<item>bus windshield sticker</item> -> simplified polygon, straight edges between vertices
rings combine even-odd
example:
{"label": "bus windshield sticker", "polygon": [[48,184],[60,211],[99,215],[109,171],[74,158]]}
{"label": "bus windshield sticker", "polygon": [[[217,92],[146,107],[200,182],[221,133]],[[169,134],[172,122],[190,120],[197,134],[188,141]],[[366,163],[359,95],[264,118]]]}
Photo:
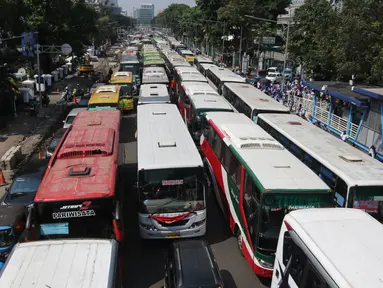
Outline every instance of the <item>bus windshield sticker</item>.
{"label": "bus windshield sticker", "polygon": [[368,213],[378,213],[379,209],[379,203],[378,201],[368,200],[354,200],[353,203],[353,208],[359,209],[363,210]]}
{"label": "bus windshield sticker", "polygon": [[68,223],[55,223],[51,224],[40,224],[40,231],[41,235],[68,235],[69,233],[69,228]]}
{"label": "bus windshield sticker", "polygon": [[168,186],[181,185],[185,182],[182,179],[180,180],[163,180],[162,182],[162,186]]}
{"label": "bus windshield sticker", "polygon": [[76,211],[60,212],[56,212],[52,213],[53,220],[54,219],[59,219],[74,218],[87,217],[96,216],[96,214],[94,210],[84,210],[82,211]]}

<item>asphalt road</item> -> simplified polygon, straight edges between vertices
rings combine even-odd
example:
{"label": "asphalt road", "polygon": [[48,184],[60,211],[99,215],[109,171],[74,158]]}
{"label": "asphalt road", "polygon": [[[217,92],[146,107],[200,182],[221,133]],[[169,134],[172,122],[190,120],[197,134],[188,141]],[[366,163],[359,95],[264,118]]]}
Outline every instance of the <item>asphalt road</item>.
{"label": "asphalt road", "polygon": [[[162,287],[163,283],[165,259],[170,242],[168,241],[140,241],[139,236],[136,197],[135,192],[132,187],[136,180],[137,168],[137,156],[136,141],[134,136],[136,128],[136,114],[128,114],[123,117],[121,125],[120,138],[120,145],[123,145],[125,152],[125,164],[120,167],[120,176],[126,197],[125,196],[124,214],[126,233],[125,231],[126,239],[123,249],[123,254],[125,262],[124,269],[124,287],[144,288],[153,287],[153,288]],[[223,279],[227,288],[251,288],[265,287],[252,271],[245,260],[240,254],[236,244],[236,240],[232,235],[224,218],[212,196],[208,203],[208,210],[207,233],[206,238],[211,246],[220,268]]]}

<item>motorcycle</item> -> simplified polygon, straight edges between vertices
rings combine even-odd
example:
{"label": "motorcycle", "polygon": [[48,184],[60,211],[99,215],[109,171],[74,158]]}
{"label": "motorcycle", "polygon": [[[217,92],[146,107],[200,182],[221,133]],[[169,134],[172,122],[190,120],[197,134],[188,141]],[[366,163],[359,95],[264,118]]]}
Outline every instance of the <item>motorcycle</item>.
{"label": "motorcycle", "polygon": [[61,101],[71,102],[73,101],[73,97],[71,93],[70,94],[69,89],[65,88],[65,89],[62,94],[60,100]]}

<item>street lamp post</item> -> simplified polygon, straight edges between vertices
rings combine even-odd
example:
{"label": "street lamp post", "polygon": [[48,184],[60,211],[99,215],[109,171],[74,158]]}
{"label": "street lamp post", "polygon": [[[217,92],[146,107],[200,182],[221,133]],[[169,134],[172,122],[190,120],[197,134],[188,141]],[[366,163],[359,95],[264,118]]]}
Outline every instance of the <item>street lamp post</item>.
{"label": "street lamp post", "polygon": [[[289,40],[290,24],[291,20],[287,20],[287,31],[285,47],[284,59],[283,70],[283,74],[285,73],[287,58],[288,48]],[[249,15],[245,15],[245,17],[261,21],[275,23],[277,24],[281,22],[277,22],[279,21],[269,19],[256,17]],[[281,88],[283,92],[284,86],[284,81],[282,81],[282,86]],[[283,78],[284,74],[282,77]]]}

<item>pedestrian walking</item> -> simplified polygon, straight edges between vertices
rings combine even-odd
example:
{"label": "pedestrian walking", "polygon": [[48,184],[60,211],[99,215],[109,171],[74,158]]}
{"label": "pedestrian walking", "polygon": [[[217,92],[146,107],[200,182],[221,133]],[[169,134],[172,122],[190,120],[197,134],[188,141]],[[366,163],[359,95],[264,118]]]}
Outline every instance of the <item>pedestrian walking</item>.
{"label": "pedestrian walking", "polygon": [[346,142],[346,141],[348,137],[346,130],[344,130],[341,134],[340,136],[342,141]]}
{"label": "pedestrian walking", "polygon": [[369,147],[369,155],[373,158],[375,158],[376,152],[376,147],[374,145],[371,145],[370,149]]}

